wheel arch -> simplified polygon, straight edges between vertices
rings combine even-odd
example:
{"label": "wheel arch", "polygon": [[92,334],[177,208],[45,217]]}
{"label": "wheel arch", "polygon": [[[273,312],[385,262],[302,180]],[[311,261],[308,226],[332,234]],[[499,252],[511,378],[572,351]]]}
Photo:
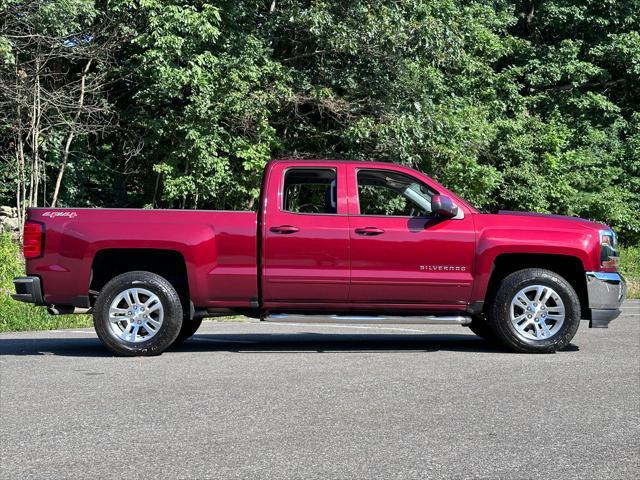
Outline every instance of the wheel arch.
{"label": "wheel arch", "polygon": [[181,252],[167,249],[131,248],[109,248],[97,251],[92,262],[89,288],[91,303],[95,302],[95,297],[108,281],[116,276],[129,271],[148,271],[161,276],[171,283],[176,290],[180,298],[188,302],[190,298],[190,289],[185,258]]}
{"label": "wheel arch", "polygon": [[504,253],[497,256],[494,260],[484,300],[485,311],[490,305],[503,279],[513,272],[528,268],[540,268],[549,270],[561,276],[570,283],[578,296],[581,309],[581,318],[589,319],[590,314],[584,265],[579,257],[557,254]]}

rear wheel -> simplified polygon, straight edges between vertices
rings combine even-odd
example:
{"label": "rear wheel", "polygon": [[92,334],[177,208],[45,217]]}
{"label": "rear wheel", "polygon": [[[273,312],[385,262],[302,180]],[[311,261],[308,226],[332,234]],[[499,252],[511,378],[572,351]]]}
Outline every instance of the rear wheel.
{"label": "rear wheel", "polygon": [[503,280],[490,309],[490,324],[497,337],[510,348],[518,352],[533,353],[549,353],[554,352],[568,345],[576,333],[580,322],[580,306],[577,294],[571,285],[562,277],[554,272],[548,270],[531,268],[512,273]]}
{"label": "rear wheel", "polygon": [[118,276],[109,281],[101,291],[94,307],[94,327],[99,338],[106,347],[117,355],[130,356],[144,356],[160,354],[174,342],[181,330],[183,318],[183,311],[178,293],[167,280],[156,274],[144,271],[131,271]]}

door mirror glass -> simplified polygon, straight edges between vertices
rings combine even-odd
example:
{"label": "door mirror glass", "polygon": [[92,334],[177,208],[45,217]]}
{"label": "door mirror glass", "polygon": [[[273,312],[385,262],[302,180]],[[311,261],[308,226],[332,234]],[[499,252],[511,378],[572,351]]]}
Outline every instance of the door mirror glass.
{"label": "door mirror glass", "polygon": [[451,218],[455,217],[458,213],[458,208],[455,204],[451,198],[445,195],[434,195],[431,199],[431,208],[433,213],[441,217],[447,218]]}

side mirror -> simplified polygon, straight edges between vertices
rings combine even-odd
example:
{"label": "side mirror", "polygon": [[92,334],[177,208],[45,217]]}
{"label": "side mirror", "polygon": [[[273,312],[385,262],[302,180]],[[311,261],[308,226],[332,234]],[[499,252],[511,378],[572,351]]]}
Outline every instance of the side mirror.
{"label": "side mirror", "polygon": [[437,215],[446,218],[451,218],[455,217],[458,213],[458,208],[455,204],[450,197],[443,195],[433,195],[431,199],[431,204],[432,212]]}

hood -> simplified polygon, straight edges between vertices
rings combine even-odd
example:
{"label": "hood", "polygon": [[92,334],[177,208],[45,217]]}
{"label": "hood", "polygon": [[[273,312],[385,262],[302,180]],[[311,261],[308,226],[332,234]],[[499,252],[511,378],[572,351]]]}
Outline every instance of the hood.
{"label": "hood", "polygon": [[578,217],[532,212],[511,211],[503,210],[499,210],[496,215],[505,215],[514,216],[531,217],[543,219],[551,219],[561,221],[570,222],[575,225],[581,225],[590,229],[610,229],[607,225]]}

